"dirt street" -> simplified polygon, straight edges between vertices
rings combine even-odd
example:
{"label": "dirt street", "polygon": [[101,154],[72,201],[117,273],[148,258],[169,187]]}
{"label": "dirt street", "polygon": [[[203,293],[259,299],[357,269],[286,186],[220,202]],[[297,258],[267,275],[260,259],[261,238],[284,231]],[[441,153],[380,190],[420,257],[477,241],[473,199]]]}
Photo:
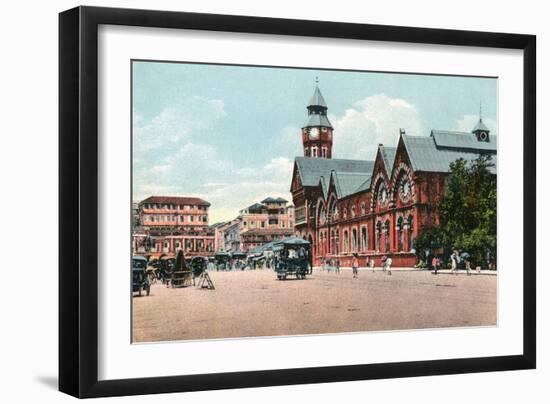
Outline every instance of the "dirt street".
{"label": "dirt street", "polygon": [[432,274],[426,271],[394,271],[392,275],[359,269],[359,279],[353,279],[351,270],[342,270],[339,274],[316,271],[305,280],[278,281],[274,272],[270,270],[227,272],[210,272],[216,290],[203,290],[192,287],[173,289],[157,283],[152,285],[151,296],[133,297],[133,338],[135,342],[304,334],[459,326],[496,325],[496,294],[497,276]]}

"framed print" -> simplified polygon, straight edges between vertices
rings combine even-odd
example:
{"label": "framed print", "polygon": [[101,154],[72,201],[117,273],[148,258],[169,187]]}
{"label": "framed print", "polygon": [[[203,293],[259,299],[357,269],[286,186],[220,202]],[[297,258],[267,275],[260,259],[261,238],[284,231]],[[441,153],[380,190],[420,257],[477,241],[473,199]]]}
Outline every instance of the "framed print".
{"label": "framed print", "polygon": [[78,398],[525,369],[536,367],[535,190],[535,36],[525,35],[174,12],[80,7],[60,13],[60,118],[60,260],[59,389]]}

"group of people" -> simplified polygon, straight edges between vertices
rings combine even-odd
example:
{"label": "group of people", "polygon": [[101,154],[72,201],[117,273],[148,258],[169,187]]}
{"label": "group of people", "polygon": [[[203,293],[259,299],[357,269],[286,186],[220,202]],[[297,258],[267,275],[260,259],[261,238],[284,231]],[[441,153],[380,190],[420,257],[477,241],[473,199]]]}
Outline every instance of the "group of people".
{"label": "group of people", "polygon": [[[381,259],[381,263],[382,271],[387,272],[388,276],[392,274],[391,269],[392,262],[392,258],[385,255]],[[358,254],[354,252],[352,260],[352,266],[353,278],[358,278]],[[373,273],[375,270],[375,262],[373,258],[368,260],[368,265],[372,270]]]}
{"label": "group of people", "polygon": [[[469,259],[469,254],[465,253],[461,255],[458,250],[453,250],[450,256],[451,273],[458,275],[458,267],[461,262],[464,261],[464,268],[466,271],[467,275],[471,275],[471,263]],[[442,268],[442,259],[438,256],[434,256],[431,261],[431,265],[433,269],[434,274],[438,274],[438,270]],[[476,267],[476,271],[480,273],[481,267]]]}

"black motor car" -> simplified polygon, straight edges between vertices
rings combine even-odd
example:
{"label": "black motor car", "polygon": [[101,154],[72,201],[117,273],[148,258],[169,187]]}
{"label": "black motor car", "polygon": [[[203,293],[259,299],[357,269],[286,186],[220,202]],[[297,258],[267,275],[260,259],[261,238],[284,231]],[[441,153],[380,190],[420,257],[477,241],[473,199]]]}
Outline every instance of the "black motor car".
{"label": "black motor car", "polygon": [[150,293],[150,286],[149,279],[146,272],[147,264],[147,259],[143,257],[139,256],[134,256],[132,259],[132,287],[134,294],[136,291],[140,297],[145,290],[147,297]]}

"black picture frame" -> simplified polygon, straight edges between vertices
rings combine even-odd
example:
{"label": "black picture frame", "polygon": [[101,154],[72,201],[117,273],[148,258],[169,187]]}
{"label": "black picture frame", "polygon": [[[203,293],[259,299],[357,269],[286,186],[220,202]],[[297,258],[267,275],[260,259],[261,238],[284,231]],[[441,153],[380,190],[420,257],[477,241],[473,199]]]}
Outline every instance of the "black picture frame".
{"label": "black picture frame", "polygon": [[[510,370],[535,368],[536,364],[536,140],[536,36],[527,35],[389,26],[286,19],[111,8],[78,7],[59,14],[59,260],[59,391],[81,398],[300,384]],[[524,65],[523,90],[523,177],[524,181],[523,196],[523,351],[521,355],[390,363],[288,369],[98,381],[98,135],[98,28],[100,24],[316,37],[465,46],[518,49],[523,50]]]}

